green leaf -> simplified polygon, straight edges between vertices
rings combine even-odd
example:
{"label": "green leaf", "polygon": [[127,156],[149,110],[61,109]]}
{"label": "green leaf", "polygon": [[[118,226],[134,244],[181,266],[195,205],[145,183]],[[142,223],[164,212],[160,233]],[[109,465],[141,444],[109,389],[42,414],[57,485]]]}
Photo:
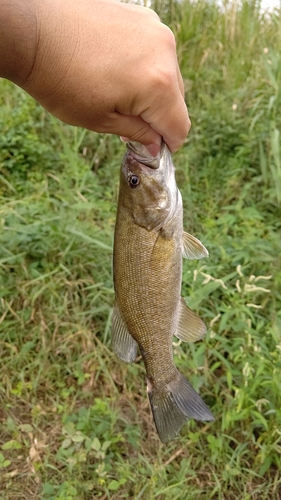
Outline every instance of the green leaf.
{"label": "green leaf", "polygon": [[23,424],[19,426],[21,427],[20,428],[22,432],[31,433],[32,433],[34,429],[33,428],[30,424]]}
{"label": "green leaf", "polygon": [[65,439],[64,439],[61,445],[62,450],[63,449],[65,449],[69,448],[69,447],[72,443],[72,439],[68,438],[67,438]]}
{"label": "green leaf", "polygon": [[91,448],[96,451],[99,451],[101,448],[101,443],[97,437],[95,437],[92,442]]}
{"label": "green leaf", "polygon": [[266,473],[271,465],[272,461],[272,457],[271,456],[267,456],[264,461],[259,470],[259,474],[262,476]]}
{"label": "green leaf", "polygon": [[2,449],[4,450],[15,449],[21,449],[22,447],[22,445],[18,442],[14,440],[9,440],[11,441],[8,441],[2,445]]}
{"label": "green leaf", "polygon": [[51,484],[49,483],[45,483],[44,485],[43,483],[42,492],[45,494],[50,495],[54,494],[56,490],[55,491],[55,487]]}
{"label": "green leaf", "polygon": [[84,441],[86,438],[87,437],[82,434],[76,434],[74,435],[73,435],[71,439],[72,439],[72,441],[76,443],[80,443]]}
{"label": "green leaf", "polygon": [[108,485],[108,489],[113,491],[117,490],[120,486],[120,483],[117,481],[116,480],[112,480]]}

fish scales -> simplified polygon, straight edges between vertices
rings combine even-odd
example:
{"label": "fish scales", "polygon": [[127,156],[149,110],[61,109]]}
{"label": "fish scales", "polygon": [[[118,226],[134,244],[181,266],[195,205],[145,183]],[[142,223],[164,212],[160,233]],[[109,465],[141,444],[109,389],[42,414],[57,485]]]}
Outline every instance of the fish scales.
{"label": "fish scales", "polygon": [[112,331],[113,348],[120,358],[128,362],[133,361],[137,355],[137,345],[140,349],[146,368],[148,393],[157,430],[162,442],[166,442],[174,437],[187,419],[213,420],[213,416],[204,402],[188,382],[178,371],[174,363],[172,343],[174,334],[183,340],[193,341],[201,338],[205,331],[204,323],[188,308],[180,297],[182,270],[182,254],[191,258],[200,258],[208,254],[204,246],[195,238],[183,232],[181,196],[176,185],[173,165],[168,147],[163,143],[158,159],[151,158],[144,148],[130,144],[123,160],[120,173],[120,186],[114,243],[113,267],[114,271],[115,297]]}
{"label": "fish scales", "polygon": [[[166,240],[166,248],[163,252],[157,242],[162,237],[154,233],[146,234],[146,230],[137,226],[131,227],[128,231],[125,222],[126,213],[121,209],[119,215],[123,222],[122,226],[124,230],[116,244],[114,272],[116,281],[127,284],[116,289],[116,301],[123,304],[123,315],[129,330],[133,332],[135,323],[138,323],[138,332],[141,339],[141,351],[147,366],[149,378],[155,379],[158,372],[163,373],[163,368],[173,370],[172,359],[172,342],[174,318],[178,300],[176,294],[172,301],[171,298],[176,287],[180,289],[176,275],[182,271],[178,263],[179,259],[172,261],[170,257],[171,253],[170,246],[174,247],[173,240]],[[162,362],[155,364],[153,360],[156,355]],[[145,247],[141,244],[144,238],[144,231],[146,239]],[[138,259],[138,266],[135,267],[136,255]],[[133,244],[128,245],[127,236]]]}

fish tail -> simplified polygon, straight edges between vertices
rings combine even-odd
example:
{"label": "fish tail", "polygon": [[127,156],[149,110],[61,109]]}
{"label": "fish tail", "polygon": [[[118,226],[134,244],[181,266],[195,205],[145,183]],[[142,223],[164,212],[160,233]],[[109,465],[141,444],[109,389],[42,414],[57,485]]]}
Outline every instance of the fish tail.
{"label": "fish tail", "polygon": [[192,418],[201,421],[215,421],[214,417],[206,404],[188,381],[177,371],[177,377],[164,388],[158,389],[148,382],[148,393],[156,427],[160,440],[165,443],[174,438],[178,433],[185,422]]}

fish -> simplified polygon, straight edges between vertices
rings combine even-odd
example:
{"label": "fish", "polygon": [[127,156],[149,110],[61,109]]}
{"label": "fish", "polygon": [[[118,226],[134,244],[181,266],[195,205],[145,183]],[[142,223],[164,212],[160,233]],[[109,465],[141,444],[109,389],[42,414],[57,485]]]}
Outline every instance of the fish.
{"label": "fish", "polygon": [[177,435],[185,422],[191,418],[201,421],[213,421],[214,417],[206,404],[185,377],[178,371],[173,359],[173,335],[182,341],[193,342],[202,338],[206,332],[206,325],[187,305],[181,294],[182,268],[182,257],[189,259],[199,259],[208,256],[208,251],[198,239],[183,231],[183,207],[181,194],[176,184],[175,171],[170,151],[163,140],[158,157],[151,157],[144,145],[129,142],[120,169],[120,180],[113,250],[113,272],[115,295],[112,319],[112,343],[113,349],[119,358],[129,364],[137,358],[139,349],[145,365],[147,381],[147,391],[157,432],[162,443],[166,443]]}

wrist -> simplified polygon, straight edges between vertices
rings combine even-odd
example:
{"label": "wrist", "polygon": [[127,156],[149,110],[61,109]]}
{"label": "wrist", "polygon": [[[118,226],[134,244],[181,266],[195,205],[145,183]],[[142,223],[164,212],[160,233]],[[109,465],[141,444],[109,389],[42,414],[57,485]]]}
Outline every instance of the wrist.
{"label": "wrist", "polygon": [[0,77],[6,78],[19,85],[23,84],[32,70],[36,54],[37,36],[38,28],[37,24],[36,7],[34,0],[0,0]]}

